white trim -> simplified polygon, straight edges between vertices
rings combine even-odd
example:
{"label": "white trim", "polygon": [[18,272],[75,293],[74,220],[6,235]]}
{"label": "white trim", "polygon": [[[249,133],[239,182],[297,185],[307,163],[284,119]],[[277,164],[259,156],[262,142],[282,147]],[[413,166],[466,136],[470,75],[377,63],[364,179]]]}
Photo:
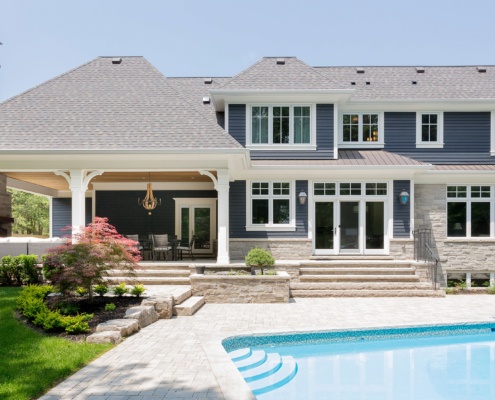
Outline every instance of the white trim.
{"label": "white trim", "polygon": [[490,129],[491,147],[491,156],[495,156],[495,111],[491,111],[490,125]]}
{"label": "white trim", "polygon": [[[338,144],[339,148],[343,149],[348,148],[384,148],[384,111],[352,111],[342,110],[339,114],[338,137]],[[378,141],[373,142],[363,141],[362,142],[363,124],[362,118],[363,114],[374,114],[378,115]],[[347,142],[343,140],[343,116],[348,114],[355,114],[359,115],[358,130],[358,142]]]}
{"label": "white trim", "polygon": [[[297,201],[296,196],[295,180],[283,179],[275,179],[271,180],[263,179],[255,179],[251,180],[246,180],[246,225],[245,227],[246,231],[296,231],[296,218],[295,214],[296,208],[295,202]],[[263,224],[252,224],[252,200],[257,198],[252,196],[252,183],[256,182],[269,183],[269,191],[268,195],[263,195],[258,199],[267,199],[269,202],[269,223]],[[273,217],[273,199],[288,199],[290,203],[290,224],[276,224],[270,223]],[[289,191],[289,195],[273,195],[273,183],[283,183],[288,182],[290,186]]]}
{"label": "white trim", "polygon": [[[152,181],[153,185],[153,190],[214,190],[214,186],[213,182],[156,182]],[[141,190],[146,191],[146,184],[149,182],[144,180],[139,182],[95,182],[92,184],[94,190],[123,191],[134,190]]]}
{"label": "white trim", "polygon": [[[443,111],[416,111],[416,148],[443,148],[444,144],[444,115]],[[426,142],[422,141],[422,115],[426,114],[436,114],[438,118],[437,121],[437,140],[434,142]]]}
{"label": "white trim", "polygon": [[[410,209],[410,239],[413,239],[413,232],[415,229],[415,217],[414,213],[415,207],[415,181],[412,179],[410,179],[410,195],[409,199]],[[392,202],[393,204],[393,199]]]}
{"label": "white trim", "polygon": [[54,216],[53,209],[53,199],[52,197],[48,197],[49,203],[49,237],[51,238],[55,237],[53,235],[53,214]]}
{"label": "white trim", "polygon": [[[276,103],[271,104],[251,103],[246,105],[246,148],[254,150],[316,150],[316,107],[315,103]],[[273,143],[273,107],[289,107],[289,143],[284,144],[278,143]],[[252,143],[252,107],[268,107],[268,143]],[[294,143],[294,107],[310,107],[310,143]]]}
{"label": "white trim", "polygon": [[338,159],[339,141],[339,108],[337,103],[335,103],[334,106],[334,114],[333,112],[334,122],[333,126],[334,132],[334,159]]}
{"label": "white trim", "polygon": [[225,130],[228,134],[229,132],[229,104],[226,104],[226,106],[224,112],[224,122]]}

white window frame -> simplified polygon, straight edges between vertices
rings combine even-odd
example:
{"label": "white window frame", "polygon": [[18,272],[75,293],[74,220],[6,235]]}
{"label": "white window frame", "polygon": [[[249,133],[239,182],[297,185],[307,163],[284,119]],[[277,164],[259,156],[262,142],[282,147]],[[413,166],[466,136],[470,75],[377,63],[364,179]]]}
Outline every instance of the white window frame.
{"label": "white window frame", "polygon": [[[346,148],[384,148],[384,112],[374,111],[342,111],[339,116],[339,148],[345,149]],[[345,142],[343,139],[343,119],[344,115],[359,115],[358,142]],[[363,126],[363,120],[362,116],[366,114],[373,114],[378,115],[378,141],[374,142],[362,140]]]}
{"label": "white window frame", "polygon": [[[270,180],[259,179],[259,180],[246,181],[246,231],[296,231],[295,212],[295,181],[286,179]],[[265,224],[252,224],[252,199],[269,199],[269,221]],[[287,224],[273,224],[273,200],[277,199],[288,199],[290,213],[289,218],[290,222]],[[269,183],[269,191],[268,195],[252,195],[252,183]],[[289,195],[273,195],[273,183],[289,183]]]}
{"label": "white window frame", "polygon": [[[440,111],[416,111],[416,148],[444,148],[444,113]],[[429,115],[437,115],[437,141],[422,141],[422,116],[426,114]]]}
{"label": "white window frame", "polygon": [[[289,104],[259,104],[249,104],[247,108],[246,119],[246,148],[257,150],[316,150],[316,104],[310,104],[299,103]],[[269,114],[268,119],[268,135],[269,143],[265,143],[261,144],[252,142],[252,107],[268,107]],[[277,143],[273,143],[273,107],[289,107],[289,143],[283,144]],[[301,143],[294,143],[294,107],[310,107],[310,143],[305,144]]]}
{"label": "white window frame", "polygon": [[[479,240],[493,240],[495,236],[495,187],[492,185],[479,183],[481,184],[447,184],[445,188],[446,200],[446,217],[445,234],[448,240],[453,240],[459,239],[462,240],[468,239]],[[490,203],[490,235],[485,237],[481,236],[472,236],[471,205],[471,204],[476,202],[481,203]],[[448,203],[466,203],[466,236],[448,236]],[[447,197],[449,185],[457,187],[464,186],[466,187],[466,197]],[[486,186],[490,187],[490,197],[472,197],[472,187],[477,187],[480,186]]]}

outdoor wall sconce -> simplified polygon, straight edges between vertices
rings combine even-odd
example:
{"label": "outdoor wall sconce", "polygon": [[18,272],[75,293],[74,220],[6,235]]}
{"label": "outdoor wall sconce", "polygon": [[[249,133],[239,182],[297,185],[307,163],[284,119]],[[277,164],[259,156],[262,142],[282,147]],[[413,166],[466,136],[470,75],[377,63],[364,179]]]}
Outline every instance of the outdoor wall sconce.
{"label": "outdoor wall sconce", "polygon": [[400,203],[404,205],[408,203],[408,200],[410,196],[408,192],[404,189],[403,189],[399,196]]}
{"label": "outdoor wall sconce", "polygon": [[298,197],[300,206],[306,204],[306,201],[308,196],[306,192],[302,189],[299,194]]}

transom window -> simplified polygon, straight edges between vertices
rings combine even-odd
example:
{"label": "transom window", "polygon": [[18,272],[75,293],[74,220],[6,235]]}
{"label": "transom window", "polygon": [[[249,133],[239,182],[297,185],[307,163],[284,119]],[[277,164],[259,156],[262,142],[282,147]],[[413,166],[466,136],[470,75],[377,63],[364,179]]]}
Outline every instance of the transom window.
{"label": "transom window", "polygon": [[489,186],[467,185],[460,185],[456,186],[447,186],[447,236],[452,237],[489,237],[493,236],[492,225],[493,227],[495,201],[493,187]]}
{"label": "transom window", "polygon": [[251,182],[250,199],[251,208],[250,209],[250,226],[290,226],[292,219],[292,201],[291,197],[292,187],[291,182]]}
{"label": "transom window", "polygon": [[418,112],[416,119],[416,137],[417,147],[434,148],[443,147],[443,113],[439,112]]}
{"label": "transom window", "polygon": [[338,183],[334,182],[316,182],[313,186],[313,192],[314,196],[335,196],[337,193],[341,196],[360,196],[364,194],[366,196],[387,196],[387,183],[381,182],[361,183],[363,182],[342,182]]}
{"label": "transom window", "polygon": [[251,107],[251,144],[255,145],[272,144],[270,145],[308,144],[312,143],[311,105],[285,105],[281,106],[275,105],[256,105]]}
{"label": "transom window", "polygon": [[372,145],[383,144],[383,137],[381,125],[382,121],[381,113],[344,113],[342,116],[341,139],[340,138],[341,144],[356,145]]}

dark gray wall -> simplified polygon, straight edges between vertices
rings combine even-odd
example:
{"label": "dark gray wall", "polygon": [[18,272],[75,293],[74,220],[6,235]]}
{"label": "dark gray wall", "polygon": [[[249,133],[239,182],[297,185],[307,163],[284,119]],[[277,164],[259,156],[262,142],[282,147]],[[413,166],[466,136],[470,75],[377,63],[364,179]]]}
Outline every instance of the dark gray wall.
{"label": "dark gray wall", "polygon": [[286,232],[266,232],[246,231],[246,181],[236,181],[230,183],[230,198],[229,202],[230,222],[230,238],[286,238],[290,237],[297,238],[306,238],[308,235],[308,202],[304,205],[300,205],[298,199],[299,192],[303,190],[308,194],[308,181],[296,181],[295,193],[296,215],[296,231]]}
{"label": "dark gray wall", "polygon": [[[333,150],[334,144],[334,104],[316,104],[316,141],[317,147],[316,151],[302,151],[270,150],[264,151],[258,150],[251,150],[251,159],[334,159],[334,154]],[[240,143],[245,146],[246,142],[246,105],[231,104],[229,107],[229,133]]]}
{"label": "dark gray wall", "polygon": [[385,150],[401,154],[418,160],[435,164],[495,164],[495,157],[490,157],[490,112],[444,112],[444,149],[430,149],[416,148],[416,112],[386,112],[384,118],[384,128]]}
{"label": "dark gray wall", "polygon": [[[72,198],[52,198],[52,237],[62,237],[71,235],[71,231],[64,228],[70,227],[72,223]],[[85,198],[85,224],[92,222],[92,198]]]}
{"label": "dark gray wall", "polygon": [[155,197],[162,199],[162,205],[156,208],[152,211],[152,215],[148,215],[148,211],[137,203],[138,198],[142,198],[146,195],[145,190],[139,191],[96,191],[96,216],[108,218],[110,224],[114,225],[119,233],[124,234],[137,234],[145,236],[151,233],[158,234],[177,234],[175,231],[175,202],[172,198],[216,198],[218,193],[214,190],[206,191],[189,190],[167,191],[154,191]]}
{"label": "dark gray wall", "polygon": [[393,238],[410,238],[411,229],[410,226],[410,221],[411,217],[410,212],[410,203],[412,196],[410,196],[408,203],[404,205],[400,203],[399,196],[403,189],[411,195],[411,185],[409,180],[394,180],[393,185]]}

